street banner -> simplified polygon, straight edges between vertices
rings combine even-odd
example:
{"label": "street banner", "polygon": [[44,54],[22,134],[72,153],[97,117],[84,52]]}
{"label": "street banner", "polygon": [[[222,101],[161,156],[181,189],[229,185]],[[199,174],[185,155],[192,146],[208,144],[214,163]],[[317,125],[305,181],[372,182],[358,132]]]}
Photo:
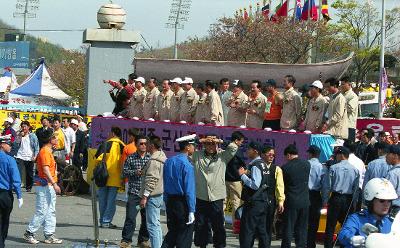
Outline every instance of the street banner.
{"label": "street banner", "polygon": [[144,121],[116,118],[106,118],[96,117],[92,119],[91,134],[91,148],[97,148],[102,142],[106,140],[110,131],[112,126],[116,126],[122,129],[122,141],[127,142],[127,137],[128,129],[132,128],[136,128],[140,129],[142,134],[148,136],[155,135],[160,137],[163,142],[163,149],[168,157],[170,157],[179,152],[179,147],[175,140],[180,137],[191,134],[196,134],[201,137],[207,134],[214,134],[224,140],[226,145],[229,143],[232,132],[237,131],[241,131],[246,137],[244,144],[241,148],[244,153],[248,143],[252,141],[257,141],[264,145],[273,146],[276,150],[276,162],[279,166],[285,163],[283,152],[286,147],[290,144],[295,144],[299,151],[300,158],[307,159],[307,149],[309,145],[311,134],[268,131],[256,129],[248,129],[229,127],[217,127],[209,125],[203,125],[205,126],[175,123]]}
{"label": "street banner", "polygon": [[376,134],[380,132],[381,131],[390,132],[393,136],[397,136],[400,132],[400,120],[398,119],[358,119],[357,122],[357,129],[360,130],[363,128],[372,128]]}

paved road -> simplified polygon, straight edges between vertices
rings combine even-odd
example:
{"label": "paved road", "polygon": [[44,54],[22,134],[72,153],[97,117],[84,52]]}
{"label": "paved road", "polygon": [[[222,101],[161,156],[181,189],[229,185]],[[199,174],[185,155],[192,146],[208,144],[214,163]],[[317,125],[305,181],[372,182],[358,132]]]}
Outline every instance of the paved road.
{"label": "paved road", "polygon": [[[11,220],[8,238],[6,242],[6,247],[86,247],[86,245],[82,246],[77,245],[91,243],[93,238],[91,203],[89,196],[80,196],[58,197],[56,206],[57,214],[57,223],[56,236],[64,240],[63,245],[47,245],[41,242],[37,246],[25,243],[22,237],[28,223],[33,216],[35,200],[35,193],[24,193],[24,206],[19,210],[17,206],[17,201],[14,202],[14,209],[11,216]],[[103,241],[107,239],[109,243],[115,245],[119,244],[125,213],[125,208],[123,203],[119,201],[116,213],[113,223],[120,227],[116,230],[106,229],[100,229],[100,239]],[[227,247],[239,247],[238,240],[228,229]],[[165,217],[162,215],[162,221],[164,233],[167,231],[166,226]],[[43,241],[44,239],[41,229],[37,234],[38,240]],[[274,240],[273,247],[279,247],[280,242]],[[134,242],[136,242],[137,238],[135,231]]]}

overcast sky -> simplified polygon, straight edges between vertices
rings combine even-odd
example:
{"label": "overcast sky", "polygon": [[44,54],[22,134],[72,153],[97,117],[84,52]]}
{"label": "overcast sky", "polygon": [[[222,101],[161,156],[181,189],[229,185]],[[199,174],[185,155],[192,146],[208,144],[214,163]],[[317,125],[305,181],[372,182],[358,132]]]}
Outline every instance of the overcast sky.
{"label": "overcast sky", "polygon": [[[110,2],[107,0],[40,0],[40,6],[35,19],[28,19],[27,29],[72,29],[77,30],[89,28],[98,28],[96,17],[97,11],[102,4]],[[127,25],[124,27],[127,29],[140,31],[150,45],[156,48],[168,46],[173,44],[174,37],[174,33],[172,29],[166,29],[165,24],[168,19],[170,7],[172,0],[114,0],[113,2],[122,6],[127,11]],[[220,16],[231,16],[238,8],[248,7],[249,3],[254,5],[263,0],[192,0],[192,5],[188,22],[185,25],[185,29],[179,33],[179,40],[182,41],[191,36],[196,36],[201,37],[206,35],[210,25],[216,21]],[[82,32],[27,32],[33,35],[43,37],[54,43],[59,44],[66,48],[71,49],[79,48],[82,43]],[[0,18],[7,23],[13,25],[18,28],[23,28],[23,19],[13,17],[17,0],[0,0]],[[388,8],[393,8],[395,5],[400,7],[400,0],[386,0]],[[381,4],[381,0],[372,0],[376,6],[380,8]],[[276,6],[280,0],[272,0],[272,7]],[[327,0],[330,3],[334,0]],[[290,0],[293,4],[295,0]]]}

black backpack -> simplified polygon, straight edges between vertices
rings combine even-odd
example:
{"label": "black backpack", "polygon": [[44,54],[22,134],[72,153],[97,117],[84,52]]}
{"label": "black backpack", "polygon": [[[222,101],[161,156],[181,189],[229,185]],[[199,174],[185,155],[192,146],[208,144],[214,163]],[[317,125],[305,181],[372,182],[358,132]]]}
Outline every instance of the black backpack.
{"label": "black backpack", "polygon": [[106,163],[106,153],[107,149],[104,148],[103,157],[101,162],[94,168],[93,172],[93,176],[92,181],[93,179],[97,187],[105,187],[109,176]]}

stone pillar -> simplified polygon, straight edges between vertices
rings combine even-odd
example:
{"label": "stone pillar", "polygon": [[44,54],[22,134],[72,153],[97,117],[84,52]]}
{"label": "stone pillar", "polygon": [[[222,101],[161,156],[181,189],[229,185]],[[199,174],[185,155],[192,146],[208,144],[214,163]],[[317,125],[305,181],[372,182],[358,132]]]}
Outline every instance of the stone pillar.
{"label": "stone pillar", "polygon": [[85,91],[86,89],[85,107],[87,115],[97,115],[106,112],[112,112],[115,105],[108,92],[111,86],[103,83],[104,79],[111,79],[117,81],[121,78],[127,79],[128,75],[134,71],[133,63],[134,57],[134,51],[132,46],[140,42],[140,37],[139,32],[115,29],[88,29],[84,31],[83,38],[83,43],[89,43],[90,45],[86,55],[86,80]]}

